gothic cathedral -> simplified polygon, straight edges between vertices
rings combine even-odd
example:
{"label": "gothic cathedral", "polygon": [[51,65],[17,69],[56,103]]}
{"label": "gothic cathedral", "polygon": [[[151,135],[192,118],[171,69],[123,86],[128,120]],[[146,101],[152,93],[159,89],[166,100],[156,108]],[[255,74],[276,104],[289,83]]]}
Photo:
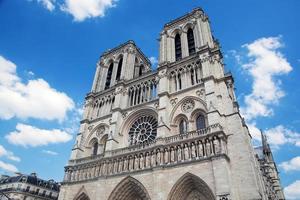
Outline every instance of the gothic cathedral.
{"label": "gothic cathedral", "polygon": [[158,68],[152,71],[150,61],[136,45],[133,41],[129,41],[102,54],[98,63],[91,91],[86,97],[83,117],[70,160],[65,168],[65,175],[59,196],[59,200],[261,200],[278,200],[284,198],[275,163],[265,137],[263,136],[263,147],[254,150],[251,144],[251,136],[245,123],[240,114],[234,91],[234,82],[231,73],[225,73],[220,46],[211,33],[208,17],[199,7],[189,13],[165,24],[159,38],[160,49]]}

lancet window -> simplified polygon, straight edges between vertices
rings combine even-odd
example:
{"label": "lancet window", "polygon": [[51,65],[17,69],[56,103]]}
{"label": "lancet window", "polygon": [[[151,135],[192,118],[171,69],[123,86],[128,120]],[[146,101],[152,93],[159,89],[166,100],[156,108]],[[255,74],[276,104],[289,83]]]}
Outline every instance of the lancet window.
{"label": "lancet window", "polygon": [[187,133],[188,129],[188,125],[186,120],[184,119],[182,119],[179,124],[179,132],[180,134],[184,134]]}
{"label": "lancet window", "polygon": [[97,141],[93,143],[93,150],[92,155],[97,155],[98,151],[98,142]]}
{"label": "lancet window", "polygon": [[203,129],[206,128],[205,118],[203,114],[199,114],[196,119],[196,126],[197,130]]}
{"label": "lancet window", "polygon": [[175,57],[176,61],[180,60],[182,57],[181,41],[180,35],[177,33],[175,37]]}
{"label": "lancet window", "polygon": [[131,87],[130,86],[128,96],[129,94],[129,103],[128,101],[129,106],[133,106],[136,105],[156,99],[157,95],[157,84],[155,80],[147,80],[149,81],[142,82]]}
{"label": "lancet window", "polygon": [[105,89],[108,89],[110,86],[112,76],[113,66],[113,61],[109,66],[107,73],[105,87]]}
{"label": "lancet window", "polygon": [[119,81],[121,76],[122,66],[123,62],[123,58],[120,58],[118,65],[116,77],[116,80]]}
{"label": "lancet window", "polygon": [[100,98],[96,100],[93,106],[93,110],[91,114],[90,113],[90,118],[93,119],[109,114],[114,105],[115,97],[111,95],[109,95],[100,99]]}
{"label": "lancet window", "polygon": [[193,31],[190,27],[187,32],[187,36],[188,44],[189,55],[193,55],[195,52],[195,43]]}
{"label": "lancet window", "polygon": [[175,92],[192,86],[201,82],[202,74],[202,68],[200,63],[195,63],[197,64],[192,63],[174,70],[170,72],[169,81],[170,79],[170,90],[171,92]]}

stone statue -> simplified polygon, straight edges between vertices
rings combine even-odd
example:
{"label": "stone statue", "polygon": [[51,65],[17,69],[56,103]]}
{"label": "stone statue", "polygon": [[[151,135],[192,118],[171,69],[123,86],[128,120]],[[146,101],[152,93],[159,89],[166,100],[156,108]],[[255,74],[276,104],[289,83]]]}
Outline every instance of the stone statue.
{"label": "stone statue", "polygon": [[140,169],[144,169],[144,158],[143,154],[140,154],[140,160],[139,158],[140,164],[139,162]]}
{"label": "stone statue", "polygon": [[119,162],[119,167],[118,171],[119,173],[123,171],[123,164],[124,160],[121,158]]}
{"label": "stone statue", "polygon": [[126,171],[128,170],[128,159],[129,158],[125,157],[124,162],[124,168],[123,166],[125,172]]}
{"label": "stone statue", "polygon": [[187,160],[189,159],[189,151],[188,144],[185,144],[184,147],[184,159]]}
{"label": "stone statue", "polygon": [[177,161],[180,162],[182,161],[182,157],[181,148],[179,145],[177,148]]}
{"label": "stone statue", "polygon": [[209,140],[206,140],[206,155],[209,156],[211,155],[211,145]]}
{"label": "stone statue", "polygon": [[156,166],[156,157],[154,152],[152,152],[151,159],[151,166],[154,167]]}
{"label": "stone statue", "polygon": [[164,162],[165,164],[169,164],[169,150],[166,148],[164,151]]}
{"label": "stone statue", "polygon": [[191,146],[191,157],[193,160],[196,156],[196,151],[194,143],[192,143]]}
{"label": "stone statue", "polygon": [[198,157],[203,157],[204,156],[203,153],[203,146],[201,141],[199,141],[198,146]]}
{"label": "stone statue", "polygon": [[174,151],[173,147],[172,146],[170,153],[170,161],[171,163],[175,162]]}
{"label": "stone statue", "polygon": [[134,170],[138,170],[139,168],[139,159],[137,155],[135,155],[134,158]]}
{"label": "stone statue", "polygon": [[215,151],[215,154],[217,154],[221,153],[220,143],[218,139],[219,138],[214,138],[213,143]]}
{"label": "stone statue", "polygon": [[147,152],[146,166],[147,167],[151,167],[151,155]]}
{"label": "stone statue", "polygon": [[161,163],[161,159],[160,150],[158,148],[157,153],[157,165],[160,165]]}

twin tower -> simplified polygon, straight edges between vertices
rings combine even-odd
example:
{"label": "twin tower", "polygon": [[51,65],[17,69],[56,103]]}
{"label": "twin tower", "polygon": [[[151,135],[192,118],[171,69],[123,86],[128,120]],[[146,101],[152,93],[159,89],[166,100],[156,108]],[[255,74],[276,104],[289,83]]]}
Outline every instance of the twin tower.
{"label": "twin tower", "polygon": [[[65,168],[65,176],[59,197],[62,200],[198,200],[225,200],[284,199],[275,165],[270,151],[263,153],[264,157],[259,157],[255,154],[248,129],[240,114],[234,92],[233,77],[225,72],[219,45],[212,35],[208,18],[201,8],[197,8],[189,13],[166,24],[160,34],[160,42],[159,62],[157,69],[153,71],[149,60],[132,40],[102,54],[97,66],[92,89],[86,97],[83,117],[70,160]],[[265,168],[267,162],[269,167]]]}

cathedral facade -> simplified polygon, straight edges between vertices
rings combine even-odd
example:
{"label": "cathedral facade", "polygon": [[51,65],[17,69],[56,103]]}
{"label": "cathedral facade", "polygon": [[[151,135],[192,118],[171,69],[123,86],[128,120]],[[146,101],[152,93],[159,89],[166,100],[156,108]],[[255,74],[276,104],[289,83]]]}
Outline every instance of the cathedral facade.
{"label": "cathedral facade", "polygon": [[156,70],[152,70],[150,61],[132,40],[102,54],[98,63],[91,92],[86,95],[83,118],[70,159],[65,169],[65,175],[59,196],[59,200],[225,200],[284,199],[278,176],[277,170],[270,151],[262,150],[259,157],[251,144],[251,136],[245,123],[240,114],[234,91],[234,83],[232,75],[225,72],[219,44],[212,35],[208,18],[201,8],[197,8],[187,14],[164,25],[159,37],[159,63]]}

